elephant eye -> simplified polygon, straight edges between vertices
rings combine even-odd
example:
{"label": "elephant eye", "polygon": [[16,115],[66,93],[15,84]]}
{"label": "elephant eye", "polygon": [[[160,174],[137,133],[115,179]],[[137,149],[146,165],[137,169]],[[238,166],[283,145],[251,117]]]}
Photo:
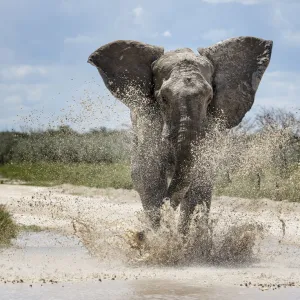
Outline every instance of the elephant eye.
{"label": "elephant eye", "polygon": [[161,96],[161,99],[162,103],[166,104],[167,102],[166,98],[164,97],[166,96]]}

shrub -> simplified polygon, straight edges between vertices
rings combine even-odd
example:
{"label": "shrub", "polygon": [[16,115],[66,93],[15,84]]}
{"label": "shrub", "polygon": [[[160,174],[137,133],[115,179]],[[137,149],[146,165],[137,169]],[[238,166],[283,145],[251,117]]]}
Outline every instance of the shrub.
{"label": "shrub", "polygon": [[18,228],[11,216],[4,205],[0,205],[0,245],[6,245],[10,243],[11,239],[16,238],[18,230]]}
{"label": "shrub", "polygon": [[10,161],[19,162],[29,162],[33,163],[48,162],[73,163],[98,163],[103,162],[108,163],[129,162],[130,158],[130,153],[131,135],[129,131],[123,130],[94,129],[89,132],[83,133],[79,133],[66,126],[62,126],[55,130],[51,129],[44,131],[33,131],[26,133],[18,133],[8,132],[0,134],[0,164],[6,163]]}

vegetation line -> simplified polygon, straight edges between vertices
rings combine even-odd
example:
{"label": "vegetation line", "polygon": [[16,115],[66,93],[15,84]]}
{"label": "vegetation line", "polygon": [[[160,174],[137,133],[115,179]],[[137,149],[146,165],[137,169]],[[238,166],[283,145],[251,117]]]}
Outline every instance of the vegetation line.
{"label": "vegetation line", "polygon": [[[252,121],[245,120],[237,127],[227,132],[214,132],[204,140],[195,152],[199,159],[195,167],[196,173],[214,177],[215,185],[215,194],[251,198],[267,197],[279,201],[283,200],[300,201],[300,117],[296,110],[291,112],[280,109],[261,109]],[[110,130],[103,128],[95,129],[85,133],[79,133],[66,126],[62,126],[56,129],[49,129],[45,131],[11,132],[0,132],[0,175],[12,179],[18,179],[34,185],[59,185],[65,183],[101,188],[109,187],[130,189],[133,187],[130,175],[130,146],[132,137],[130,130]]]}
{"label": "vegetation line", "polygon": [[25,163],[11,163],[0,166],[0,172],[5,178],[16,179],[24,181],[31,185],[44,186],[51,186],[60,185],[66,183],[91,187],[102,188],[112,187],[117,188],[132,189],[132,184],[130,174],[130,168],[129,164],[121,163],[113,163],[109,164],[105,163],[93,164],[82,163],[64,164],[56,162],[51,163],[47,162],[33,163],[23,162]]}

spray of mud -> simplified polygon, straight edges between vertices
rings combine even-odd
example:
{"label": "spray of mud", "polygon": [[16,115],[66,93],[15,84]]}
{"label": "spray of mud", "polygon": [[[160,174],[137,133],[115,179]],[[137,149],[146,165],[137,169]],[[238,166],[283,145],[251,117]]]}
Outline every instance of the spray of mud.
{"label": "spray of mud", "polygon": [[[134,218],[125,220],[123,223],[111,224],[107,227],[102,224],[92,224],[88,217],[84,220],[75,220],[76,231],[87,247],[94,255],[113,259],[122,257],[127,263],[134,264],[158,265],[165,266],[202,264],[207,265],[231,265],[248,264],[257,260],[261,242],[267,227],[255,218],[244,219],[240,216],[234,217],[212,212],[208,217],[203,214],[199,206],[191,218],[188,234],[184,236],[179,233],[178,228],[180,214],[179,210],[174,211],[166,200],[161,210],[161,222],[160,227],[157,231],[153,230],[142,212],[137,213]],[[192,169],[194,180],[209,180],[215,183],[221,174],[229,170],[241,177],[263,170],[275,165],[282,149],[279,145],[284,145],[289,140],[289,128],[282,130],[273,130],[269,128],[258,134],[252,136],[244,135],[237,136],[233,131],[225,131],[217,124],[199,145],[194,145],[194,165]],[[281,220],[278,216],[278,225],[281,226]],[[213,200],[212,206],[216,205]],[[243,185],[238,187],[243,189]]]}
{"label": "spray of mud", "polygon": [[259,241],[262,236],[261,228],[259,224],[251,223],[237,224],[233,225],[231,221],[229,226],[224,226],[224,220],[222,220],[222,225],[218,227],[218,216],[212,216],[208,217],[202,213],[201,208],[197,207],[193,215],[192,215],[188,233],[184,236],[179,232],[178,227],[180,215],[178,211],[174,211],[169,202],[165,202],[161,210],[162,217],[161,226],[157,231],[153,231],[148,227],[147,233],[141,237],[139,233],[132,233],[128,240],[132,248],[139,250],[139,257],[132,259],[150,265],[184,266],[191,265],[236,265],[250,263],[255,258],[255,247],[259,248]]}
{"label": "spray of mud", "polygon": [[[134,217],[121,219],[108,217],[104,218],[92,218],[90,209],[86,214],[80,207],[77,214],[68,215],[68,208],[64,212],[64,217],[72,220],[72,225],[74,232],[83,242],[89,251],[95,256],[108,261],[117,260],[132,264],[163,265],[181,265],[198,264],[229,265],[250,263],[256,260],[265,227],[255,219],[245,221],[241,218],[233,219],[232,216],[211,213],[208,217],[202,214],[201,209],[197,208],[192,216],[188,234],[183,237],[178,230],[180,212],[171,208],[170,204],[167,200],[161,210],[161,226],[157,231],[153,231],[142,211],[138,212]],[[224,131],[219,124],[215,124],[201,143],[193,146],[194,164],[192,171],[192,177],[196,180],[206,180],[217,183],[224,178],[224,174],[233,173],[235,177],[245,177],[251,174],[261,174],[261,170],[277,165],[283,146],[288,142],[290,130],[287,126],[284,130],[269,128],[254,135],[243,133],[238,134],[234,131]],[[100,99],[93,100],[85,89],[86,97],[80,103],[81,107],[80,114],[76,116],[76,112],[69,108],[67,114],[61,117],[61,124],[65,124],[63,120],[74,123],[86,122],[88,118],[94,119],[96,103]],[[102,206],[103,211],[108,208]],[[102,214],[102,210],[95,213]],[[242,190],[244,186],[238,186]],[[111,111],[115,110],[111,106]]]}
{"label": "spray of mud", "polygon": [[89,216],[84,217],[84,214],[72,220],[74,232],[83,242],[92,255],[107,262],[117,261],[134,266],[177,266],[200,265],[222,265],[231,266],[244,265],[255,261],[263,235],[263,225],[254,219],[250,220],[234,219],[230,216],[222,215],[218,212],[211,213],[209,217],[203,214],[200,206],[196,209],[191,219],[188,234],[182,235],[178,229],[180,214],[179,210],[175,211],[167,200],[161,209],[161,222],[158,230],[153,230],[142,210],[137,211],[134,216],[123,220],[103,220],[96,222]]}

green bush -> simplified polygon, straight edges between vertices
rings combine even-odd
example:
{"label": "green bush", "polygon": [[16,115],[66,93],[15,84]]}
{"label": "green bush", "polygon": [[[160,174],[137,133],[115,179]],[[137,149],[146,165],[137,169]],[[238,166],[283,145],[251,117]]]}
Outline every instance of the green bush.
{"label": "green bush", "polygon": [[62,126],[55,130],[51,129],[44,131],[33,131],[26,133],[19,133],[7,132],[0,134],[0,165],[10,161],[19,162],[29,162],[33,163],[48,162],[75,163],[98,163],[103,162],[107,163],[126,162],[130,161],[130,153],[131,135],[129,131],[125,130],[94,129],[86,133],[79,133],[66,126]]}
{"label": "green bush", "polygon": [[15,146],[18,142],[23,134],[13,132],[9,132],[8,131],[4,132],[0,132],[0,164],[3,164],[8,162],[11,161],[14,152],[13,151],[13,150]]}
{"label": "green bush", "polygon": [[96,164],[84,163],[73,163],[69,164],[41,162],[42,163],[32,163],[12,163],[0,166],[0,173],[7,178],[22,180],[34,185],[40,185],[45,186],[54,185],[58,185],[66,183],[91,187],[103,188],[112,187],[117,188],[132,189],[132,183],[130,173],[130,168],[129,164],[119,163],[100,163]]}
{"label": "green bush", "polygon": [[10,243],[11,239],[16,238],[18,232],[18,228],[11,216],[4,205],[0,205],[0,246],[2,245],[6,245]]}

